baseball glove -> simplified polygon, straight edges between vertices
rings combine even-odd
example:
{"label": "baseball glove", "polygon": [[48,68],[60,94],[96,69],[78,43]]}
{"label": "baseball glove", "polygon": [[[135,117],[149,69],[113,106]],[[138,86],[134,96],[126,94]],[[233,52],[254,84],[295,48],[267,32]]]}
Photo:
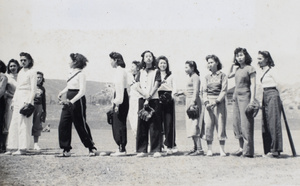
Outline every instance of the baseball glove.
{"label": "baseball glove", "polygon": [[160,104],[161,103],[165,105],[166,105],[172,102],[172,97],[170,92],[163,92],[159,97]]}
{"label": "baseball glove", "polygon": [[191,105],[187,110],[186,112],[189,118],[191,119],[195,119],[199,118],[199,109],[198,105]]}
{"label": "baseball glove", "polygon": [[35,108],[32,104],[28,103],[26,104],[20,109],[19,113],[27,117],[30,117],[33,113],[35,109]]}

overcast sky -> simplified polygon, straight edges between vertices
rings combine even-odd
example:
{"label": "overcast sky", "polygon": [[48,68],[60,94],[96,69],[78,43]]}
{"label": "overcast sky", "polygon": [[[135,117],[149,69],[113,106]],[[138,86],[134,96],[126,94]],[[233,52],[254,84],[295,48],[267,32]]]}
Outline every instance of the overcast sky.
{"label": "overcast sky", "polygon": [[55,79],[66,79],[68,69],[69,53],[76,52],[84,54],[89,61],[86,71],[88,80],[101,81],[111,81],[112,70],[110,66],[108,54],[112,51],[121,52],[128,67],[133,60],[141,60],[140,54],[147,49],[154,52],[155,56],[164,55],[169,58],[171,69],[180,80],[184,75],[184,64],[186,60],[196,60],[202,77],[207,74],[205,56],[209,54],[217,54],[224,66],[223,70],[226,74],[232,62],[234,49],[239,46],[247,48],[253,59],[253,66],[260,72],[256,60],[258,50],[269,50],[276,65],[276,70],[280,77],[280,81],[286,83],[294,83],[300,80],[299,66],[300,52],[300,1],[262,0],[218,0],[214,1],[210,0],[128,0],[124,1],[114,0],[32,0],[28,1],[6,0],[0,0],[0,59],[6,63],[12,58],[19,59],[19,53],[23,51],[28,52],[32,55],[35,61],[34,68],[45,73],[46,78]]}

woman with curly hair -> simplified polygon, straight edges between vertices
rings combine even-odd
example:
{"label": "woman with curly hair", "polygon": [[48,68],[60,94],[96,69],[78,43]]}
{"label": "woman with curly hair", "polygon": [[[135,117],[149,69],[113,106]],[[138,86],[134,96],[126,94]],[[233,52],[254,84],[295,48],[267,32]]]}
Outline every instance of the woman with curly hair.
{"label": "woman with curly hair", "polygon": [[234,156],[241,156],[250,158],[254,158],[254,116],[245,114],[247,106],[251,104],[255,101],[256,91],[256,72],[255,68],[251,65],[252,59],[251,57],[245,48],[236,48],[234,52],[234,62],[231,67],[229,73],[228,78],[232,78],[235,77],[235,90],[233,100],[233,124],[235,137],[239,140],[239,149],[235,152],[231,154]]}
{"label": "woman with curly hair", "polygon": [[13,113],[11,123],[9,129],[7,147],[9,150],[17,149],[17,151],[12,153],[11,151],[6,152],[6,154],[18,155],[22,155],[26,154],[26,150],[29,149],[31,142],[31,130],[32,128],[33,114],[28,117],[20,114],[20,109],[24,107],[25,105],[34,103],[34,99],[37,88],[36,84],[37,80],[37,72],[31,68],[34,66],[34,61],[29,53],[22,52],[20,55],[20,60],[22,68],[19,73],[17,83],[16,90],[12,102],[13,109]]}
{"label": "woman with curly hair", "polygon": [[[97,149],[95,148],[90,129],[86,121],[86,99],[85,95],[86,91],[86,76],[83,70],[86,66],[88,61],[84,55],[77,53],[70,54],[71,60],[69,64],[71,69],[67,82],[67,86],[58,94],[58,98],[63,106],[62,110],[58,129],[59,135],[59,142],[60,146],[63,150],[62,157],[70,157],[71,155],[70,150],[72,149],[71,145],[72,123],[74,123],[75,128],[81,140],[85,147],[89,149],[89,156],[96,156]],[[62,101],[61,98],[65,93],[67,100]]]}

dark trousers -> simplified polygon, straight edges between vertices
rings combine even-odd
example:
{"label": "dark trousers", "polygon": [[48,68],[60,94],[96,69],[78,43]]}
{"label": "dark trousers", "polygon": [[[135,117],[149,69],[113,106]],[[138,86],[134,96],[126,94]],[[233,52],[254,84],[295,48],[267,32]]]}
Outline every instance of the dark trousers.
{"label": "dark trousers", "polygon": [[281,117],[281,112],[282,106],[278,91],[275,89],[271,89],[263,92],[263,96],[262,123],[262,135],[263,139],[264,153],[266,154],[269,152],[282,152],[283,148],[282,142],[282,138]]}
{"label": "dark trousers", "polygon": [[175,105],[173,100],[171,103],[167,104],[160,104],[161,110],[161,116],[163,125],[163,134],[165,135],[165,139],[164,144],[168,148],[172,148],[176,146],[175,139],[176,135],[175,124]]}
{"label": "dark trousers", "polygon": [[[94,148],[94,144],[88,124],[86,122],[86,100],[85,95],[78,100],[74,104],[75,109],[71,110],[64,106],[62,110],[61,115],[58,131],[59,131],[59,140],[60,148],[65,149],[63,150],[69,151],[71,148],[72,150],[71,143],[72,127],[72,123],[74,123],[75,128],[81,140],[85,147],[92,149]],[[68,90],[67,95],[67,99],[71,100],[78,92],[78,90]]]}
{"label": "dark trousers", "polygon": [[124,95],[122,104],[119,105],[119,109],[117,113],[115,112],[114,111],[113,119],[112,130],[114,139],[116,143],[119,147],[121,152],[126,150],[125,147],[127,143],[127,125],[126,127],[127,118],[129,107],[129,100],[127,90],[125,89],[124,91]]}
{"label": "dark trousers", "polygon": [[5,150],[6,148],[6,142],[7,134],[3,134],[3,131],[5,124],[4,116],[5,112],[5,100],[3,95],[0,99],[0,150]]}
{"label": "dark trousers", "polygon": [[[161,136],[162,129],[161,116],[161,111],[159,101],[158,99],[154,99],[149,101],[149,106],[153,108],[155,112],[152,117],[147,121],[145,121],[140,118],[138,119],[138,123],[136,141],[136,148],[137,152],[142,152],[147,153],[149,134],[150,131],[150,151],[153,152],[161,152],[161,146],[162,134]],[[144,106],[145,99],[141,98],[139,100],[139,110],[141,110]]]}

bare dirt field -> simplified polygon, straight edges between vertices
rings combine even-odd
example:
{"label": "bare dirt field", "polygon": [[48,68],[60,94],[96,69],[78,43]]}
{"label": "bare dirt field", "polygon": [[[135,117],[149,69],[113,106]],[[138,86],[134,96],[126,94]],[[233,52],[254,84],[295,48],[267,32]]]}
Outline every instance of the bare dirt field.
{"label": "bare dirt field", "polygon": [[[183,156],[184,152],[188,151],[192,146],[191,139],[186,138],[184,126],[180,118],[182,113],[178,113],[177,144],[180,151],[178,154],[159,158],[148,157],[142,158],[138,158],[134,156],[135,144],[134,138],[128,126],[128,144],[127,146],[128,156],[116,158],[104,156],[88,157],[88,151],[81,143],[75,130],[73,130],[73,139],[72,144],[73,148],[71,157],[65,158],[56,157],[61,151],[58,145],[58,139],[57,124],[60,110],[58,106],[49,106],[49,115],[48,119],[52,126],[51,132],[42,134],[40,141],[40,146],[43,150],[39,155],[29,151],[26,156],[10,156],[0,155],[0,185],[300,185],[299,179],[300,175],[300,158],[291,156],[291,152],[284,126],[283,129],[284,151],[281,159],[271,159],[262,157],[263,151],[260,124],[260,116],[258,116],[255,126],[255,151],[256,155],[253,159],[234,157],[229,155],[223,158],[218,156],[218,143],[214,141],[214,157],[201,156],[193,157]],[[88,115],[94,140],[99,151],[114,151],[117,147],[113,140],[112,133],[109,126],[104,121],[104,116],[98,116],[106,109],[101,110],[95,106],[89,106]],[[300,152],[300,147],[299,110],[288,111],[288,116],[296,149]],[[235,151],[238,145],[238,141],[234,139],[231,123],[228,122],[226,149],[228,153]],[[205,141],[202,141],[204,150],[206,151],[206,146]]]}

